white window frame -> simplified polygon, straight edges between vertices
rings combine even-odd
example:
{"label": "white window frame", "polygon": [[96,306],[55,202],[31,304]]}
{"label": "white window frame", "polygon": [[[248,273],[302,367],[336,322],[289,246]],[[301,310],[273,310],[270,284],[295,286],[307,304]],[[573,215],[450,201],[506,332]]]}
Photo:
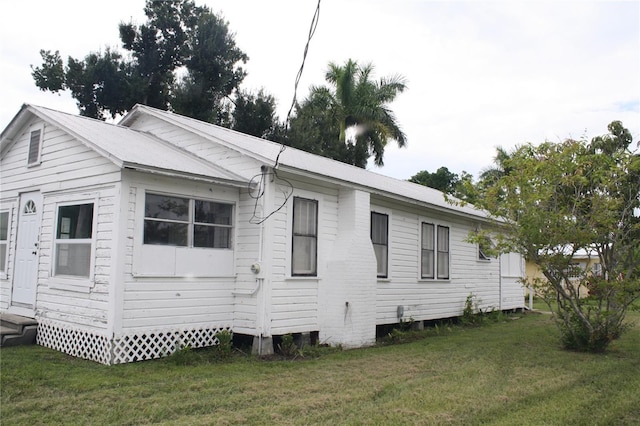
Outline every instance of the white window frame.
{"label": "white window frame", "polygon": [[592,263],[591,268],[591,272],[593,276],[598,277],[602,277],[603,275],[602,269],[602,265],[599,261],[597,262]]}
{"label": "white window frame", "polygon": [[0,245],[5,245],[4,269],[0,269],[0,278],[5,279],[8,277],[9,259],[9,246],[11,238],[12,218],[12,209],[0,209],[0,214],[7,213],[7,231],[6,240],[0,240]]}
{"label": "white window frame", "polygon": [[[447,225],[438,224],[436,227],[436,276],[438,280],[449,280],[451,275],[451,227]],[[440,244],[441,240],[440,235],[440,229],[447,229],[447,248],[445,252],[440,249]],[[446,253],[446,261],[447,267],[446,276],[441,274],[440,261],[443,257],[442,253]]]}
{"label": "white window frame", "polygon": [[[372,209],[370,213],[370,235],[372,244],[375,252],[375,245],[386,247],[386,253],[385,259],[384,272],[380,274],[380,268],[378,262],[378,258],[376,255],[376,274],[377,278],[382,280],[390,278],[390,239],[391,231],[390,233],[391,223],[391,216],[388,212]],[[380,243],[375,243],[373,239],[373,219],[374,215],[378,215],[386,217],[386,244]]]}
{"label": "white window frame", "polygon": [[[235,191],[230,191],[224,187],[219,188],[208,185],[205,187],[196,185],[191,191],[187,191],[184,186],[168,181],[164,184],[150,183],[144,179],[133,184],[136,189],[135,201],[136,221],[132,224],[131,232],[134,237],[131,273],[133,277],[142,279],[151,278],[187,278],[191,279],[214,278],[234,278],[236,273],[236,255],[235,250],[237,226],[239,222],[238,214],[238,201]],[[216,248],[151,244],[144,244],[144,230],[146,197],[147,193],[166,196],[228,204],[232,206],[232,222],[230,234],[230,248]]]}
{"label": "white window frame", "polygon": [[[433,222],[420,221],[420,260],[419,264],[420,266],[420,270],[419,274],[421,279],[426,280],[431,280],[435,279],[436,275],[436,226]],[[424,258],[426,250],[430,251],[430,255],[432,262],[432,269],[431,274],[425,275],[423,268]],[[431,248],[424,248],[425,236],[423,231],[426,224],[432,228]]]}
{"label": "white window frame", "polygon": [[[146,220],[161,222],[187,224],[187,243],[183,246],[175,245],[178,247],[182,247],[198,249],[213,250],[233,250],[234,246],[235,217],[236,213],[236,204],[231,202],[208,199],[195,196],[170,194],[154,191],[145,191],[143,210],[143,237],[142,241],[144,245],[175,246],[170,244],[160,244],[144,243],[144,228]],[[186,199],[188,203],[188,214],[187,221],[166,219],[149,218],[145,215],[147,195],[153,195],[177,198]],[[196,222],[195,213],[195,205],[196,201],[200,201],[227,205],[231,207],[231,225],[221,224],[216,224]],[[195,226],[205,226],[230,229],[229,236],[228,247],[209,247],[195,246]]]}
{"label": "white window frame", "polygon": [[[27,156],[27,167],[32,167],[37,166],[41,164],[42,148],[44,137],[44,124],[38,124],[40,125],[31,126],[28,133]],[[33,133],[39,131],[39,136],[37,150],[37,157],[34,161],[30,161],[30,156],[32,148],[32,139]]]}
{"label": "white window frame", "polygon": [[[302,195],[296,195],[292,197],[291,220],[291,247],[290,254],[291,258],[289,263],[290,267],[290,273],[291,277],[299,278],[300,277],[311,277],[315,278],[318,276],[319,252],[319,232],[320,204],[318,199]],[[306,202],[309,202],[315,205],[315,234],[296,234],[295,229],[295,225],[296,211],[295,213],[296,200],[302,200]],[[295,249],[296,251],[295,240],[296,236],[300,237],[313,238],[315,243],[315,258],[314,267],[308,270],[295,270],[294,267],[296,255]]]}
{"label": "white window frame", "polygon": [[[52,288],[56,288],[68,290],[76,290],[88,292],[90,287],[92,287],[94,282],[95,260],[96,241],[97,237],[98,198],[90,198],[88,199],[81,199],[56,203],[55,208],[53,241],[52,248],[52,259],[50,275],[51,277]],[[59,215],[61,207],[84,205],[85,204],[93,204],[92,227],[91,238],[75,239],[66,239],[58,238],[59,232]],[[86,244],[90,243],[88,277],[60,274],[56,274],[56,269],[58,252],[57,248],[59,244]]]}
{"label": "white window frame", "polygon": [[[418,261],[418,280],[432,282],[436,281],[451,281],[451,246],[452,226],[446,222],[436,221],[430,218],[424,218],[420,218],[419,222]],[[423,258],[423,224],[427,224],[433,226],[433,276],[423,276],[422,266]],[[448,251],[443,252],[439,250],[439,243],[438,230],[442,228],[448,229]],[[442,253],[446,253],[447,272],[446,276],[443,276],[441,271],[439,259],[442,257]]]}

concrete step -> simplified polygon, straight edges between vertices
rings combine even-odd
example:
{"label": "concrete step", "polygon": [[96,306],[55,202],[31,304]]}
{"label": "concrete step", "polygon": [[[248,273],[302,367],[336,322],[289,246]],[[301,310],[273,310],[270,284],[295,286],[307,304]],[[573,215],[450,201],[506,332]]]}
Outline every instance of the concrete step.
{"label": "concrete step", "polygon": [[34,319],[6,313],[0,313],[0,347],[14,346],[19,345],[34,344],[37,331],[37,323]]}

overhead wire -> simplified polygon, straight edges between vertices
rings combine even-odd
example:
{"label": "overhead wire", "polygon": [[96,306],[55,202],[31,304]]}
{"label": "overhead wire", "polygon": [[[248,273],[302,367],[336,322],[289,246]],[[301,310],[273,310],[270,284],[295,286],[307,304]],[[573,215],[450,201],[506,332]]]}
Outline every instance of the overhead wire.
{"label": "overhead wire", "polygon": [[[261,224],[283,208],[293,193],[294,185],[289,181],[279,176],[277,171],[279,164],[281,154],[286,150],[286,145],[282,144],[277,155],[271,172],[263,171],[259,174],[253,176],[248,185],[248,190],[249,196],[255,200],[252,216],[248,221],[252,224]],[[265,216],[258,216],[258,209],[259,201],[265,194],[265,178],[272,176],[285,184],[289,187],[282,190],[284,199],[279,206]],[[297,90],[305,65],[310,43],[318,26],[321,0],[318,0],[318,2],[312,18],[306,43],[304,49],[302,62],[295,79],[293,97],[291,105],[285,120],[285,129],[288,129],[291,114],[297,102]],[[252,195],[252,187],[257,180],[256,188],[257,194]]]}

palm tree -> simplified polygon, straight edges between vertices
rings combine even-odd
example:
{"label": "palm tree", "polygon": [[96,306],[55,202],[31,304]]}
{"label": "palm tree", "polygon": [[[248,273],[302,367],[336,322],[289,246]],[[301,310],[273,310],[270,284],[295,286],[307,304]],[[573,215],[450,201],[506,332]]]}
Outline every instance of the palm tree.
{"label": "palm tree", "polygon": [[[388,105],[400,93],[406,89],[405,78],[399,75],[382,78],[377,81],[372,80],[374,67],[371,63],[361,66],[350,58],[343,66],[331,62],[324,78],[334,87],[312,87],[309,99],[319,96],[330,96],[330,115],[336,120],[339,127],[339,141],[347,146],[347,157],[343,161],[365,168],[369,157],[373,154],[376,165],[383,166],[384,148],[389,140],[395,140],[399,147],[407,146],[406,136],[400,128],[395,115]],[[356,135],[352,138],[346,137],[349,130]]]}
{"label": "palm tree", "polygon": [[508,166],[508,162],[513,155],[517,147],[511,151],[510,151],[500,146],[496,146],[496,154],[493,159],[494,165],[486,168],[482,170],[479,176],[479,181],[485,188],[496,184],[499,179],[511,173],[512,169]]}

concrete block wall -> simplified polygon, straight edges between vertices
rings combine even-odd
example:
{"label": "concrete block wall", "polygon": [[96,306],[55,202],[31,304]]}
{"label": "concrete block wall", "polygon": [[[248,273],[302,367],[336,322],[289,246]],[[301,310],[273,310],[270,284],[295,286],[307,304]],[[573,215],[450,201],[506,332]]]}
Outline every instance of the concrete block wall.
{"label": "concrete block wall", "polygon": [[346,348],[366,346],[375,343],[376,323],[375,319],[376,293],[376,260],[370,238],[370,193],[344,188],[339,191],[338,204],[338,214],[339,218],[338,235],[329,254],[324,277],[319,284],[319,303],[318,316],[320,341],[335,345],[339,344]]}

